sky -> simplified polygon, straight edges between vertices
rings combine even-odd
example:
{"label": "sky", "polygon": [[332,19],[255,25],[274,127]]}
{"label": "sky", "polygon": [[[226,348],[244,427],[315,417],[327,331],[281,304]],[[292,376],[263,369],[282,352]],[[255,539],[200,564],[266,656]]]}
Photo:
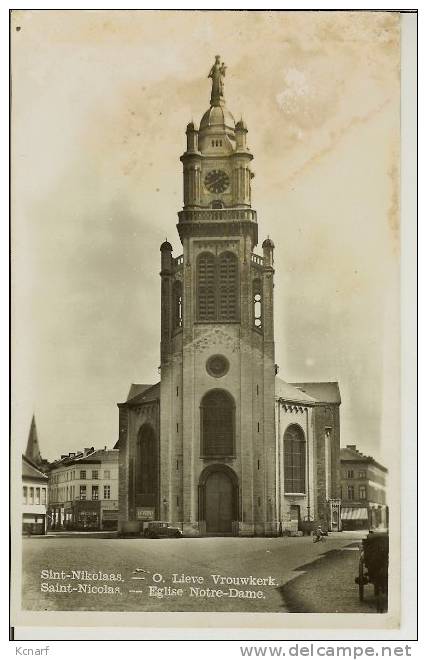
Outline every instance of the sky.
{"label": "sky", "polygon": [[131,382],[158,382],[160,327],[160,245],[167,236],[177,257],[182,252],[175,225],[182,202],[182,166],[178,159],[185,149],[185,127],[192,118],[197,124],[209,105],[210,85],[207,75],[217,53],[226,64],[225,94],[228,110],[248,123],[248,143],[254,155],[253,206],[258,212],[260,246],[268,234],[275,242],[275,324],[276,356],[281,378],[290,382],[339,380],[341,395],[341,445],[352,444],[385,463],[399,438],[399,124],[400,82],[399,15],[387,12],[253,12],[66,10],[12,12],[12,442],[24,451],[32,417],[35,413],[42,455],[49,459],[86,447],[114,446],[118,436],[118,402],[125,400]]}

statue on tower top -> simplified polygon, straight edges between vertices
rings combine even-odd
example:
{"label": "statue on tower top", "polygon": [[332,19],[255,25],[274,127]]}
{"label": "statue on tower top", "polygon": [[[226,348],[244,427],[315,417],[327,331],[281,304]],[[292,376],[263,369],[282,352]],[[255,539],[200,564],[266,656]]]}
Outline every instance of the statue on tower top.
{"label": "statue on tower top", "polygon": [[220,63],[220,56],[216,55],[214,64],[211,69],[208,77],[212,79],[212,85],[211,98],[210,102],[211,106],[217,106],[221,104],[221,101],[224,102],[224,79],[226,71],[226,67],[224,62]]}

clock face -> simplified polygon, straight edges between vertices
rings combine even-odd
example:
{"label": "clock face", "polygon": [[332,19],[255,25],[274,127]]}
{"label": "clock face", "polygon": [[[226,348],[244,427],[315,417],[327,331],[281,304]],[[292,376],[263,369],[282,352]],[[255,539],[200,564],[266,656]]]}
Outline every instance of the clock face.
{"label": "clock face", "polygon": [[230,182],[229,177],[225,171],[221,170],[213,169],[208,172],[205,177],[204,183],[209,192],[214,193],[223,193],[228,187]]}

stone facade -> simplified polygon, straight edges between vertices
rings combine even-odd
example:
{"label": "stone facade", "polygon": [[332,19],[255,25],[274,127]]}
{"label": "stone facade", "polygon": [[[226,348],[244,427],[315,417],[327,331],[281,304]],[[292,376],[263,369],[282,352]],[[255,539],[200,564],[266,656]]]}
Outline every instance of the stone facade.
{"label": "stone facade", "polygon": [[[175,258],[169,241],[161,245],[161,377],[159,385],[133,385],[127,401],[119,405],[120,493],[120,526],[123,532],[140,530],[146,519],[161,518],[181,527],[186,535],[273,535],[302,527],[302,521],[328,520],[328,498],[336,497],[339,486],[339,393],[337,383],[289,385],[279,381],[275,362],[273,294],[274,282],[274,243],[268,238],[262,243],[262,255],[254,251],[258,241],[257,214],[251,206],[252,154],[247,145],[247,127],[242,120],[236,124],[223,99],[223,86],[217,82],[210,107],[203,116],[198,130],[191,122],[187,127],[187,148],[181,159],[183,166],[184,207],[179,213],[178,230],[184,253]],[[288,488],[293,484],[304,492],[286,493],[285,480]]]}

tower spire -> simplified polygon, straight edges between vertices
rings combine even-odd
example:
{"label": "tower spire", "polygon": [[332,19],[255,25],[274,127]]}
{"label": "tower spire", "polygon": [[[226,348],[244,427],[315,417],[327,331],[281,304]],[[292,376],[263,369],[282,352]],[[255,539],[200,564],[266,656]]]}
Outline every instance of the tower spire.
{"label": "tower spire", "polygon": [[30,428],[25,456],[31,461],[37,465],[39,465],[42,463],[42,459],[39,446],[36,424],[35,420],[35,416],[33,415]]}
{"label": "tower spire", "polygon": [[226,71],[226,66],[221,60],[220,55],[215,55],[215,61],[209,73],[208,77],[212,79],[212,86],[210,104],[211,106],[220,106],[225,104],[224,93],[224,79]]}

